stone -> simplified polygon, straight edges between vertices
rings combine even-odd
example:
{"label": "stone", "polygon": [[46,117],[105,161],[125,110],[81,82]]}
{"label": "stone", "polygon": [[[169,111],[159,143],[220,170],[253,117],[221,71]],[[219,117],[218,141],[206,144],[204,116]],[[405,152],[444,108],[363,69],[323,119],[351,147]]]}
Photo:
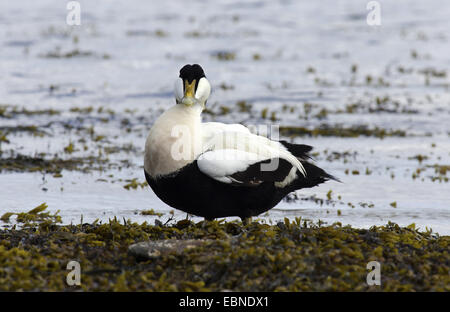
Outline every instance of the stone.
{"label": "stone", "polygon": [[163,240],[149,241],[141,242],[130,245],[128,249],[129,253],[139,259],[153,259],[164,255],[173,253],[179,255],[183,253],[186,250],[201,246],[205,244],[209,244],[212,240],[197,240],[193,239],[185,240],[169,239],[167,240]]}

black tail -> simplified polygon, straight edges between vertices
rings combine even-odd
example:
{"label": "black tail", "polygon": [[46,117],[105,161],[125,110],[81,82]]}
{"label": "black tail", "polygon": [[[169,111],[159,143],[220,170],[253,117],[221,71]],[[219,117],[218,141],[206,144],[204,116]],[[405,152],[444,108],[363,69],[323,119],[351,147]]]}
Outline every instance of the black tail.
{"label": "black tail", "polygon": [[304,176],[299,172],[297,172],[298,178],[292,183],[292,187],[291,191],[303,188],[310,188],[316,186],[329,180],[334,180],[340,182],[340,180],[324,171],[324,170],[306,161],[308,159],[312,159],[308,153],[314,148],[312,146],[301,144],[295,144],[291,143],[282,140],[278,142],[283,143],[283,146],[287,148],[289,152],[299,159],[304,167],[306,172],[306,176]]}
{"label": "black tail", "polygon": [[340,180],[324,171],[324,170],[306,161],[301,161],[302,164],[306,172],[306,176],[304,176],[299,172],[297,173],[298,177],[292,184],[293,190],[304,188],[310,188],[316,186],[329,180],[334,180],[340,182]]}
{"label": "black tail", "polygon": [[285,147],[286,147],[291,154],[298,158],[303,159],[311,159],[311,156],[307,154],[314,148],[312,146],[301,144],[293,144],[283,140],[278,141]]}

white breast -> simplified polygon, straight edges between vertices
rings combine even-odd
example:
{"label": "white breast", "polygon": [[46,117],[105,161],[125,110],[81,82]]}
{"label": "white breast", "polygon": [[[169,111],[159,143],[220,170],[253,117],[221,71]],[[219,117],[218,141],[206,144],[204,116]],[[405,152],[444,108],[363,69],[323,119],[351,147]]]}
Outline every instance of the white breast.
{"label": "white breast", "polygon": [[156,121],[152,127],[146,141],[145,149],[144,168],[150,176],[155,177],[169,174],[178,170],[195,160],[201,153],[201,130],[200,128],[201,122],[199,109],[195,107],[188,108],[182,105],[176,105],[163,113]]}

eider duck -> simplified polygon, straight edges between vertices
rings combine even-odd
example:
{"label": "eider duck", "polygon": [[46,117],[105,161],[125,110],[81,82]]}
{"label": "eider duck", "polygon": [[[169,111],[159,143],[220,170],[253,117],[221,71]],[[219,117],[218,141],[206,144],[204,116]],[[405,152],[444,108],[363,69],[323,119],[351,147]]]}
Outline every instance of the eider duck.
{"label": "eider duck", "polygon": [[331,179],[338,180],[320,168],[308,162],[311,146],[272,140],[252,133],[245,126],[238,124],[226,124],[215,122],[202,123],[201,114],[204,109],[211,91],[211,87],[201,66],[197,64],[183,66],[175,85],[176,105],[164,112],[155,122],[148,135],[145,146],[144,171],[147,182],[156,195],[168,205],[179,210],[211,220],[215,218],[237,216],[244,222],[274,207],[289,193],[302,188],[310,188]]}

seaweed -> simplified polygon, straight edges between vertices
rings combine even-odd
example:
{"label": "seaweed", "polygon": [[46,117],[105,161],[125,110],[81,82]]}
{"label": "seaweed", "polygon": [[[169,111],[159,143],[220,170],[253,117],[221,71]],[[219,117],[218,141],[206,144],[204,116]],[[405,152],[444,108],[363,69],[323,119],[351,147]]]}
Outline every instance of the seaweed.
{"label": "seaweed", "polygon": [[[45,212],[46,205],[42,204],[28,213],[21,220],[26,222],[26,227],[0,230],[0,290],[7,291],[183,291],[437,291],[450,291],[450,277],[449,236],[440,236],[427,229],[421,232],[412,224],[406,228],[390,222],[384,226],[374,226],[369,229],[357,229],[337,223],[328,226],[321,222],[317,224],[299,218],[287,219],[274,225],[255,222],[244,225],[237,221],[226,222],[222,220],[194,222],[183,220],[164,225],[160,221],[152,225],[146,223],[138,224],[126,219],[121,223],[115,218],[106,223],[99,222],[64,225],[58,225],[54,215]],[[370,286],[366,284],[367,263],[372,260],[381,262],[381,286]],[[81,286],[66,285],[67,263],[74,260],[79,261],[81,269]],[[140,246],[161,246],[163,252],[153,251],[150,258],[135,256],[130,247],[139,242],[148,242]],[[188,244],[189,248],[179,249]]]}
{"label": "seaweed", "polygon": [[[107,161],[105,160],[94,156],[65,159],[55,157],[48,159],[38,156],[33,157],[20,154],[16,154],[9,157],[0,158],[0,172],[4,171],[9,172],[37,172],[59,174],[63,170],[88,172],[92,170],[102,170],[101,165]],[[98,164],[98,168],[94,166],[94,163]],[[66,146],[66,152],[70,152],[69,151]]]}
{"label": "seaweed", "polygon": [[367,136],[371,138],[371,136],[379,138],[390,137],[406,137],[406,132],[402,130],[388,130],[381,128],[376,127],[372,129],[362,125],[360,126],[344,127],[339,125],[333,126],[324,124],[319,127],[310,129],[304,127],[284,126],[280,127],[280,134],[286,136],[314,136],[312,137],[321,136],[351,137]]}

